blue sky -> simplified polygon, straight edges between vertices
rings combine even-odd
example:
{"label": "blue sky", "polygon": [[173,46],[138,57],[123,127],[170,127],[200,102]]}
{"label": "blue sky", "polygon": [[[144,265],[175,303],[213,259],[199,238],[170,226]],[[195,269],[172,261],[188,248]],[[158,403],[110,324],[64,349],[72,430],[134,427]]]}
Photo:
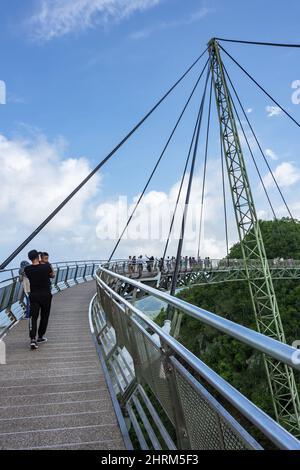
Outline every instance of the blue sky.
{"label": "blue sky", "polygon": [[[0,148],[4,202],[0,203],[1,231],[0,255],[2,259],[39,223],[65,194],[63,186],[69,191],[125,134],[198,55],[212,36],[279,42],[299,42],[299,1],[290,2],[217,0],[204,1],[190,0],[46,0],[11,0],[1,2],[0,31],[1,56],[0,79],[5,81],[7,89],[7,104],[0,106],[0,133],[2,137]],[[114,242],[99,241],[94,233],[99,220],[95,214],[103,213],[103,203],[113,204],[119,195],[127,195],[130,201],[138,195],[196,78],[194,72],[125,148],[108,164],[80,198],[63,213],[59,220],[47,229],[33,244],[47,246],[54,258],[79,257],[106,257]],[[296,215],[300,215],[298,196],[300,174],[299,153],[299,130],[281,114],[269,116],[265,108],[273,104],[259,92],[226,60],[231,76],[236,84],[272,166]],[[292,82],[300,79],[299,50],[277,49],[225,44],[226,48],[300,121],[300,107],[292,103]],[[199,97],[192,104],[182,129],[149,189],[169,195],[180,176]],[[220,217],[208,217],[207,254],[222,255],[222,238],[213,220]],[[249,168],[259,211],[267,210],[251,164]],[[139,242],[138,249],[160,251],[162,245]],[[212,162],[217,158],[217,144],[213,141],[210,149]],[[118,254],[125,256],[134,247],[127,242]],[[267,170],[262,167],[262,173],[268,183]],[[280,203],[274,194],[274,201],[280,211]],[[196,169],[201,170],[201,156]],[[218,244],[218,250],[211,249]]]}

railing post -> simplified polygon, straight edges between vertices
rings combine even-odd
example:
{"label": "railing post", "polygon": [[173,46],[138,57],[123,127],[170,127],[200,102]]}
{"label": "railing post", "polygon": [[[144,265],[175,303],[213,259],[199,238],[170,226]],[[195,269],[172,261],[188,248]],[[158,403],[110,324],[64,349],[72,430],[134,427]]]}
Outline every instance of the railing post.
{"label": "railing post", "polygon": [[78,265],[76,261],[76,267],[74,277],[74,281],[77,285],[78,284],[77,277],[78,269]]}
{"label": "railing post", "polygon": [[179,395],[173,366],[169,360],[169,358],[172,353],[171,349],[160,339],[161,343],[161,352],[163,356],[163,364],[165,373],[169,388],[171,400],[175,421],[175,427],[177,439],[177,448],[184,450],[191,450],[191,445],[188,434],[181,402],[180,395]]}
{"label": "railing post", "polygon": [[84,268],[83,276],[82,277],[85,282],[86,282],[86,278],[85,278],[87,266],[85,263]]}
{"label": "railing post", "polygon": [[11,292],[9,298],[8,304],[8,308],[5,309],[7,315],[10,320],[14,323],[17,319],[11,310],[12,302],[14,294],[16,287],[16,280],[13,281],[13,286],[11,290]]}
{"label": "railing post", "polygon": [[53,284],[56,289],[60,292],[61,290],[58,285],[58,280],[60,269],[57,264],[57,267],[56,276],[55,276]]}
{"label": "railing post", "polygon": [[120,399],[120,406],[124,414],[125,412],[126,414],[126,406],[128,402],[129,401],[136,390],[138,383],[136,377],[135,377],[128,386],[125,390]]}
{"label": "railing post", "polygon": [[68,283],[67,284],[69,270],[69,266],[67,266],[67,267],[65,278],[64,283],[68,289],[69,286]]}
{"label": "railing post", "polygon": [[26,309],[25,300],[24,300],[26,295],[25,294],[24,289],[23,282],[20,281],[18,277],[18,282],[20,282],[21,287],[22,295],[19,294],[19,299],[18,301],[20,305],[24,312],[25,313],[26,313]]}
{"label": "railing post", "polygon": [[96,266],[94,262],[93,265],[91,277],[94,279],[95,279],[95,266]]}
{"label": "railing post", "polygon": [[132,345],[132,352],[131,350],[133,360],[135,377],[136,377],[138,383],[142,383],[142,378],[140,372],[139,364],[140,363],[137,343],[135,335],[133,331],[131,317],[132,317],[132,313],[129,308],[126,305],[125,308],[126,320],[130,342]]}

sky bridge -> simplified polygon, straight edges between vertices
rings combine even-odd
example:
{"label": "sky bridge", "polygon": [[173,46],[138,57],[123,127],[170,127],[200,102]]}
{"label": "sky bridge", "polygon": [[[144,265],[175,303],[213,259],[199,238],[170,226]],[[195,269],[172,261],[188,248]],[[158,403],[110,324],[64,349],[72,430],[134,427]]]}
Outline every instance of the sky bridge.
{"label": "sky bridge", "polygon": [[[98,261],[63,264],[58,262],[53,286],[54,302],[51,322],[48,333],[49,343],[34,353],[26,348],[28,320],[24,319],[25,301],[22,286],[17,277],[7,280],[1,288],[1,338],[5,341],[7,362],[1,365],[0,445],[2,449],[120,449],[140,448],[145,449],[260,449],[264,448],[300,449],[300,442],[187,350],[175,339],[171,322],[161,329],[131,302],[132,290],[141,291],[175,307],[177,311],[189,315],[264,353],[269,354],[298,370],[300,362],[296,349],[267,338],[260,334],[172,297],[161,288],[151,287],[146,267],[142,279],[133,279],[117,272],[116,266],[109,269],[99,267]],[[251,421],[246,429],[240,424],[246,418]],[[250,435],[259,432],[261,442]],[[194,401],[193,414],[189,413],[191,400]],[[176,382],[170,380],[170,374],[175,376]],[[120,268],[121,262],[115,263]]]}
{"label": "sky bridge", "polygon": [[[206,450],[275,449],[300,450],[299,350],[288,344],[273,282],[298,281],[300,276],[300,261],[278,254],[276,259],[268,259],[263,230],[264,221],[259,218],[247,169],[249,161],[253,162],[264,194],[272,212],[278,239],[283,239],[281,221],[297,231],[299,223],[294,216],[271,168],[241,100],[225,61],[229,61],[278,107],[292,125],[300,127],[298,120],[274,98],[228,51],[225,42],[239,43],[245,47],[300,47],[294,44],[262,43],[212,38],[196,60],[128,133],[6,259],[2,261],[0,268],[0,449],[169,449]],[[87,260],[53,263],[55,274],[52,285],[54,304],[48,332],[49,342],[33,352],[26,349],[27,301],[17,270],[10,266],[57,215],[106,163],[110,161],[188,76],[196,69],[197,79],[153,168],[109,256],[103,260]],[[160,164],[191,102],[196,102],[196,113],[164,250],[158,260],[118,260],[116,254]],[[264,364],[266,389],[273,411],[267,414],[187,348],[179,341],[182,318],[190,317],[249,348]],[[179,298],[175,294],[181,288],[240,281],[247,284],[256,327],[255,331]],[[225,257],[219,260],[203,258],[204,205],[207,177],[207,162],[212,134],[213,108],[215,112],[219,144],[224,220],[220,226],[224,232]],[[203,159],[203,169],[199,239],[195,257],[185,257],[184,244],[197,158],[201,152]],[[253,145],[267,168],[287,216],[283,219],[279,218],[259,168]],[[149,296],[165,304],[164,326],[159,326],[139,306],[137,300]],[[238,242],[238,258],[234,258],[229,247],[228,197],[231,201]],[[181,222],[175,257],[170,258],[170,242],[177,217]],[[178,212],[183,200],[183,211]]]}

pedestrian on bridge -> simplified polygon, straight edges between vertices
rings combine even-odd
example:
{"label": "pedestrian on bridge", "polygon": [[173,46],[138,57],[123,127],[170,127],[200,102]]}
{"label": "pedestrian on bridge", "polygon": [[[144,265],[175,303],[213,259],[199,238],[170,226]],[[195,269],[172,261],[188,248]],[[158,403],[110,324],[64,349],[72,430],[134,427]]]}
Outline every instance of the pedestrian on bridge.
{"label": "pedestrian on bridge", "polygon": [[143,270],[144,264],[143,256],[141,255],[140,255],[137,260],[138,270],[138,276],[139,278],[142,277]]}
{"label": "pedestrian on bridge", "polygon": [[145,254],[146,262],[147,271],[150,273],[152,272],[154,263],[154,258],[153,256],[149,257],[146,255]]}
{"label": "pedestrian on bridge", "polygon": [[[50,278],[54,278],[55,276],[50,263],[42,264],[40,263],[39,252],[36,250],[32,250],[28,253],[28,257],[32,264],[24,268],[25,273],[30,282],[30,292],[29,296],[30,300],[30,313],[29,324],[30,346],[32,350],[38,349],[38,343],[42,343],[47,342],[47,338],[44,337],[47,328],[51,305],[52,296],[51,291],[51,285]],[[40,315],[40,321],[38,331],[37,330],[37,323]],[[38,332],[38,338],[36,338]]]}
{"label": "pedestrian on bridge", "polygon": [[128,268],[128,273],[129,275],[132,274],[133,270],[132,260],[132,256],[130,256],[129,255],[127,264]]}

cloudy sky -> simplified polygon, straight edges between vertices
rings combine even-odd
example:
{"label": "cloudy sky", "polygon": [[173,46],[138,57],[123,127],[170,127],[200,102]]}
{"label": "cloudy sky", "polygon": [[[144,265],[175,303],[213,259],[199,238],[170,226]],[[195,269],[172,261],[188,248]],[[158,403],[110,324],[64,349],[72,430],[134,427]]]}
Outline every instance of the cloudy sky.
{"label": "cloudy sky", "polygon": [[[27,0],[5,0],[1,2],[0,29],[0,136],[0,255],[1,261],[33,230],[116,144],[194,60],[212,36],[279,42],[298,42],[300,4],[293,0],[287,5],[275,1],[199,0]],[[114,246],[117,226],[121,228],[138,197],[197,78],[198,67],[144,126],[87,185],[28,247],[50,251],[52,260],[106,258]],[[116,254],[120,257],[142,253],[160,255],[164,247],[165,226],[176,200],[181,175],[201,94],[201,86],[186,114],[185,119],[152,181],[132,229]],[[286,118],[277,106],[260,92],[224,57],[229,72],[236,85],[268,160],[294,214],[300,218],[300,188],[299,129]],[[252,46],[225,44],[226,48],[269,90],[296,119],[300,120],[300,51],[296,49],[274,49]],[[212,112],[211,139],[208,155],[208,168],[201,249],[203,256],[219,257],[225,254],[222,185],[216,115]],[[200,145],[192,194],[191,222],[185,247],[186,254],[196,254],[198,242],[204,149],[204,130]],[[246,155],[250,178],[259,216],[272,218],[251,159]],[[258,165],[279,216],[287,215],[275,189],[267,168],[255,150]],[[227,189],[230,241],[237,239],[229,194]],[[176,250],[176,239],[170,244],[170,255]],[[175,232],[179,235],[180,219],[175,223]],[[26,257],[27,248],[16,261]],[[149,235],[148,220],[152,223]]]}

